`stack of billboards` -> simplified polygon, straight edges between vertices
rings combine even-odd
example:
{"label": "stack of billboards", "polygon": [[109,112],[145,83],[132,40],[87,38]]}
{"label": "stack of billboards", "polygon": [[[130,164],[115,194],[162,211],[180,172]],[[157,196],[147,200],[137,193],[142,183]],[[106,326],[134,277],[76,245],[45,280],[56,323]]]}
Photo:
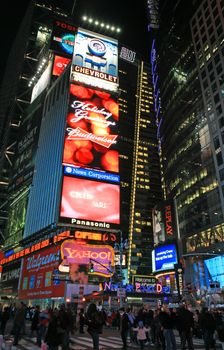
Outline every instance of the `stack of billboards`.
{"label": "stack of billboards", "polygon": [[117,148],[119,112],[117,98],[118,82],[118,44],[116,40],[79,28],[75,36],[73,58],[72,58],[68,109],[63,158],[63,179],[59,223],[72,224],[79,227],[108,230],[117,229],[120,221],[119,154]]}

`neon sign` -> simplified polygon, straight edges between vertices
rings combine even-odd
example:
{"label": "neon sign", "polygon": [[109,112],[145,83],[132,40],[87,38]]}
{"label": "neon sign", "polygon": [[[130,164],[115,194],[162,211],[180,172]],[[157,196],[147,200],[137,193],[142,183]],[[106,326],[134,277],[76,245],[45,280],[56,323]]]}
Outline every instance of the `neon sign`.
{"label": "neon sign", "polygon": [[[159,283],[149,285],[149,284],[146,285],[138,283],[134,283],[136,284],[128,284],[122,288],[126,288],[126,292],[133,293],[142,293],[163,294],[161,293],[169,294],[170,292],[170,286],[163,286]],[[119,287],[119,285],[118,284],[114,284],[110,282],[109,283],[105,282],[104,285],[104,291],[117,291]]]}
{"label": "neon sign", "polygon": [[91,258],[94,260],[94,270],[93,274],[104,276],[110,276],[109,265],[114,266],[114,250],[112,246],[106,245],[97,245],[79,244],[74,240],[67,240],[62,243],[61,248],[62,263],[61,264],[62,266],[68,264],[77,264],[81,265],[81,264],[85,265],[89,264]]}

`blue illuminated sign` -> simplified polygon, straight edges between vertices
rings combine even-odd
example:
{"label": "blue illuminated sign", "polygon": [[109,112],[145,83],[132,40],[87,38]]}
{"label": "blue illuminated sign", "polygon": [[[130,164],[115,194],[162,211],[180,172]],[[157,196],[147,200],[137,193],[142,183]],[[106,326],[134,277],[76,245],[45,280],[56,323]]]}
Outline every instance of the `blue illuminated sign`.
{"label": "blue illuminated sign", "polygon": [[62,37],[61,45],[65,52],[69,53],[67,54],[71,54],[73,53],[75,37],[73,34],[67,34]]}
{"label": "blue illuminated sign", "polygon": [[178,262],[177,252],[175,244],[170,244],[162,246],[161,246],[154,249],[152,253],[153,272],[157,271],[174,269],[174,264],[178,263]]}
{"label": "blue illuminated sign", "polygon": [[82,168],[70,166],[65,166],[64,169],[64,174],[69,175],[73,175],[86,178],[111,182],[118,183],[120,182],[120,176],[116,174],[113,174],[105,172],[95,170],[91,169]]}

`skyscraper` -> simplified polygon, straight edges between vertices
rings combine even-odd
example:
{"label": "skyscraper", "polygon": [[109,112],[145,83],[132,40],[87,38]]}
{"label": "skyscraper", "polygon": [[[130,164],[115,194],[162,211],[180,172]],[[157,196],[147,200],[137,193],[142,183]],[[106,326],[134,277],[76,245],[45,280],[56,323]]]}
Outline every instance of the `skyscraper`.
{"label": "skyscraper", "polygon": [[186,256],[185,276],[186,282],[193,289],[209,288],[209,280],[216,279],[214,272],[208,271],[203,261],[223,253],[223,207],[222,174],[223,159],[222,152],[222,129],[223,107],[222,93],[223,85],[223,36],[224,30],[223,1],[195,1],[191,3],[182,1],[177,4],[168,2],[161,5],[161,29],[157,38],[157,42],[159,54],[159,66],[161,85],[162,112],[160,121],[161,127],[162,146],[167,198],[175,198],[178,217],[179,237],[181,241],[182,253]]}
{"label": "skyscraper", "polygon": [[[69,94],[77,96],[73,88],[69,88],[70,66],[74,43],[74,34],[77,30],[77,25],[64,11],[45,4],[31,3],[23,22],[21,35],[15,42],[14,51],[22,41],[21,56],[18,60],[18,82],[14,74],[14,80],[19,89],[18,95],[9,115],[5,115],[6,137],[1,149],[7,150],[9,139],[13,141],[15,156],[11,161],[10,190],[10,206],[8,226],[6,231],[5,250],[14,249],[15,259],[19,259],[23,247],[29,248],[54,236],[65,230],[76,229],[83,231],[92,230],[116,232],[118,241],[120,230],[130,243],[126,253],[129,279],[136,274],[151,274],[152,225],[151,210],[161,198],[160,177],[160,169],[156,136],[157,130],[153,99],[152,76],[150,64],[145,63],[134,50],[120,44],[119,51],[119,91],[118,98],[120,114],[119,119],[119,139],[118,143],[120,168],[120,223],[118,227],[117,212],[108,214],[110,224],[104,223],[105,219],[96,221],[91,217],[85,218],[79,223],[70,218],[70,224],[59,220],[60,194],[70,182],[79,183],[64,172],[64,186],[62,190],[62,160]],[[109,182],[108,202],[112,200],[112,194],[118,191],[116,170],[112,169],[114,183]],[[79,150],[74,164],[74,154],[69,160],[64,152],[64,163],[76,165],[83,154]],[[16,115],[18,119],[16,136],[11,132],[12,120]],[[98,104],[103,97],[95,92],[94,101]],[[104,58],[98,57],[96,65],[104,64]],[[94,152],[102,153],[102,145],[95,147]],[[107,170],[106,158],[102,156],[101,162]],[[91,62],[93,53],[89,52],[86,61]],[[106,92],[105,95],[110,103],[115,101]],[[115,65],[111,63],[110,69],[113,77]],[[86,186],[91,186],[94,181],[85,180]],[[92,34],[88,31],[84,31],[83,37]],[[10,93],[13,99],[16,94],[16,90]],[[103,201],[98,201],[96,206],[103,205]],[[86,130],[83,123],[82,127],[82,134]],[[89,213],[83,206],[82,215],[85,211]],[[27,62],[32,62],[33,69]],[[75,102],[70,102],[69,109]],[[16,114],[18,105],[20,113]],[[95,172],[95,176],[103,176]],[[99,218],[102,211],[98,210]],[[77,70],[72,73],[77,76]],[[88,90],[91,96],[93,91]],[[78,178],[83,175],[79,172]]]}

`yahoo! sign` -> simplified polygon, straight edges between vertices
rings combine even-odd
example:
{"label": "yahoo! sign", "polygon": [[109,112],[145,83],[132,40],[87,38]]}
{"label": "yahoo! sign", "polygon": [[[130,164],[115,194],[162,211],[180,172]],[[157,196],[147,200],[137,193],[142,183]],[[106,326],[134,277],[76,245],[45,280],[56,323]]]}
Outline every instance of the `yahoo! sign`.
{"label": "yahoo! sign", "polygon": [[[169,294],[170,292],[170,287],[168,286],[163,286],[159,283],[154,284],[150,285],[148,284],[146,285],[138,283],[134,283],[136,284],[128,284],[122,287],[126,289],[126,292],[132,293],[136,292],[138,293],[142,293],[163,294],[161,293]],[[118,284],[114,284],[110,282],[109,283],[105,282],[104,285],[104,291],[117,291],[119,287],[119,285]]]}
{"label": "yahoo! sign", "polygon": [[62,243],[61,247],[61,251],[62,261],[61,265],[68,265],[72,264],[87,265],[89,264],[91,258],[94,265],[94,274],[99,275],[106,276],[110,276],[109,268],[110,264],[114,267],[114,250],[112,246],[106,245],[97,245],[79,244],[74,240],[67,240]]}

